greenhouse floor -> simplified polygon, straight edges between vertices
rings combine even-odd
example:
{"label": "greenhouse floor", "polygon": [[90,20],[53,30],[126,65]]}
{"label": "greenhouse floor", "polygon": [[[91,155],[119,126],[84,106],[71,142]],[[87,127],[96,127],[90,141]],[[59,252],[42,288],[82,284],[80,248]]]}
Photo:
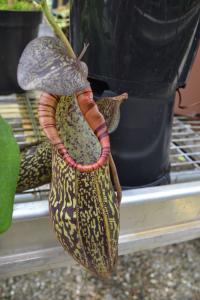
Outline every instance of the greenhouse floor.
{"label": "greenhouse floor", "polygon": [[156,249],[119,257],[119,263],[116,271],[110,279],[104,282],[88,274],[77,266],[70,268],[59,268],[59,269],[33,273],[29,275],[18,276],[7,279],[0,282],[0,300],[33,300],[124,300],[200,300],[200,239],[188,242]]}

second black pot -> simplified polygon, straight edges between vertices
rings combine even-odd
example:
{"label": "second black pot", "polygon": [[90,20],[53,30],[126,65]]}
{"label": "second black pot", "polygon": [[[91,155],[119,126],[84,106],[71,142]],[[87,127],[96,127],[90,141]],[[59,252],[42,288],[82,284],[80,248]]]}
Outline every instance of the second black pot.
{"label": "second black pot", "polygon": [[71,39],[77,54],[81,52],[84,42],[89,42],[90,46],[85,56],[89,69],[89,75],[95,93],[101,94],[106,89],[117,93],[128,92],[130,98],[122,106],[121,120],[118,129],[111,136],[112,151],[119,173],[120,180],[123,186],[128,187],[161,184],[169,182],[169,155],[173,110],[173,104],[175,92],[178,86],[183,84],[183,77],[185,78],[191,66],[191,62],[198,45],[197,40],[199,36],[199,22],[200,2],[196,0],[182,0],[178,1],[154,0],[150,1],[142,0],[72,0],[71,25]]}
{"label": "second black pot", "polygon": [[13,93],[23,92],[22,91],[17,82],[17,68],[20,57],[27,43],[36,37],[38,33],[39,25],[42,19],[42,11],[0,11],[0,40],[1,41],[0,48],[0,94],[3,95]]}

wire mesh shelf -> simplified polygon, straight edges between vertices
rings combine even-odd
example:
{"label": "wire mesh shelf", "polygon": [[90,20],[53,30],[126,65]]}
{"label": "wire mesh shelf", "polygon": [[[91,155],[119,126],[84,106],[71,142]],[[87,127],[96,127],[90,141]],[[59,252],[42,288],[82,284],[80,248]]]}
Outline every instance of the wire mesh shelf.
{"label": "wire mesh shelf", "polygon": [[[200,118],[196,117],[195,118],[180,116],[175,116],[173,123],[172,138],[170,150],[171,172],[171,179],[172,183],[186,182],[189,181],[200,180]],[[15,137],[21,149],[34,145],[36,145],[44,139],[44,136],[41,130],[38,119],[37,110],[38,93],[27,93],[19,95],[0,96],[0,113],[4,119],[5,118],[12,128]],[[40,200],[47,196],[50,187],[46,185],[36,189],[23,192],[19,198],[16,194],[16,202],[18,198],[23,199],[29,199],[29,194],[34,194],[34,200]]]}
{"label": "wire mesh shelf", "polygon": [[31,94],[14,95],[4,96],[0,96],[0,114],[9,124],[12,127],[13,133],[21,149],[22,148],[34,144],[38,143],[42,138],[42,133],[40,129],[37,114],[37,101],[35,95],[30,93]]}
{"label": "wire mesh shelf", "polygon": [[196,117],[193,118],[189,117],[179,116],[175,116],[174,118],[172,135],[171,150],[170,154],[171,168],[171,176],[172,182],[183,182],[196,180],[200,180],[200,118]]}

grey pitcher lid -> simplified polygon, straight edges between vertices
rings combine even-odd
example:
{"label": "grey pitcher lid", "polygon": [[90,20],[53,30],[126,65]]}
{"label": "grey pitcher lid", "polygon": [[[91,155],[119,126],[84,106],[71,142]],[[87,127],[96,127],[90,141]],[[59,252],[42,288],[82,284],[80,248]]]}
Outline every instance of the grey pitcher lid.
{"label": "grey pitcher lid", "polygon": [[48,36],[50,37],[40,37],[33,40],[27,45],[23,52],[19,62],[17,74],[18,82],[21,88],[25,90],[39,90],[58,95],[70,95],[83,89],[89,86],[87,79],[88,72],[87,65],[77,59],[71,58],[67,55],[67,51],[63,43],[58,38]]}

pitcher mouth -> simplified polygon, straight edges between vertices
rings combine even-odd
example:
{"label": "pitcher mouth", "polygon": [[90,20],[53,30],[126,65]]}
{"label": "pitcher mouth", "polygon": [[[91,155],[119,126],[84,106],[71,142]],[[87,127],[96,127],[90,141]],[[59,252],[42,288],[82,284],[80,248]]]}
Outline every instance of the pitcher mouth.
{"label": "pitcher mouth", "polygon": [[78,163],[72,158],[60,137],[56,127],[56,122],[55,118],[56,110],[60,97],[52,94],[44,93],[41,94],[38,108],[39,118],[40,123],[47,137],[58,152],[61,156],[63,160],[73,168],[74,168],[81,172],[91,172],[96,170],[105,164],[108,160],[110,153],[110,144],[108,132],[104,117],[99,111],[96,104],[93,99],[93,94],[91,88],[88,88],[76,94],[79,107],[86,121],[93,131],[97,138],[100,144],[101,148],[101,152],[99,157],[95,163],[89,164],[82,164]]}

